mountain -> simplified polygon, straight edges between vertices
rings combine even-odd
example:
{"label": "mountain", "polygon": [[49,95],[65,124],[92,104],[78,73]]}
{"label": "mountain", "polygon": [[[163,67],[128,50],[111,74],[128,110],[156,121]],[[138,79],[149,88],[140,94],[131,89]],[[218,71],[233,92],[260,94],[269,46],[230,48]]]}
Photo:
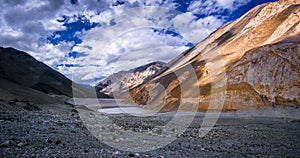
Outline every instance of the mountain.
{"label": "mountain", "polygon": [[[92,89],[85,88],[75,83],[70,80],[58,72],[52,69],[43,63],[38,61],[26,53],[12,48],[6,48],[0,47],[0,100],[10,100],[27,101],[35,103],[52,103],[57,101],[53,95],[61,95],[69,97],[72,97],[74,91],[78,97],[88,97],[93,95]],[[103,94],[104,97],[107,96]]]}
{"label": "mountain", "polygon": [[[162,111],[176,110],[180,104],[185,105],[179,110],[190,111],[193,109],[193,103],[198,104],[197,111],[204,111],[211,109],[234,110],[254,108],[258,108],[277,105],[288,106],[300,106],[300,100],[300,12],[300,2],[297,0],[280,0],[280,1],[268,3],[257,6],[238,19],[221,27],[204,40],[188,50],[167,64],[168,68],[152,79],[130,90],[130,96],[127,95],[127,101],[132,98],[135,103],[139,104],[148,109],[159,109]],[[159,90],[162,86],[164,90]],[[200,93],[195,93],[197,89]]]}
{"label": "mountain", "polygon": [[95,88],[97,92],[106,94],[107,95],[112,97],[116,97],[118,98],[120,94],[124,91],[128,90],[137,86],[152,78],[157,75],[163,70],[166,68],[165,63],[157,61],[158,62],[153,62],[133,69],[126,71],[121,71],[113,74],[96,84]]}

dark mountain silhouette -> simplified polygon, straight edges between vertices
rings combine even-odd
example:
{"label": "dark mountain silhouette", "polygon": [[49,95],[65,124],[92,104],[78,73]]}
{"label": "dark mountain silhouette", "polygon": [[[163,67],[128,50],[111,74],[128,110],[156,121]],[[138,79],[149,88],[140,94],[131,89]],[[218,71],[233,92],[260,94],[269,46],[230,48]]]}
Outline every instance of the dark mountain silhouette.
{"label": "dark mountain silhouette", "polygon": [[[26,53],[12,48],[6,48],[0,47],[0,99],[5,100],[12,100],[27,101],[39,103],[47,103],[56,101],[57,100],[50,95],[63,95],[69,97],[73,97],[73,91],[76,97],[93,97],[94,90],[91,88],[85,88],[75,83],[74,83],[63,75],[44,64],[38,61]],[[103,94],[98,94],[102,97],[108,97]]]}

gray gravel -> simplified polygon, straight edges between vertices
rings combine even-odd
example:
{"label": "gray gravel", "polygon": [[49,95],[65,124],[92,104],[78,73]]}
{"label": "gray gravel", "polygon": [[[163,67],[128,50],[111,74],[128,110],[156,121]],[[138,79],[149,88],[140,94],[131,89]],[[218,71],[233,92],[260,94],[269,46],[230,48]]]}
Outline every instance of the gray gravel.
{"label": "gray gravel", "polygon": [[[70,108],[70,112],[61,113],[56,111],[36,109],[24,110],[1,110],[0,113],[0,157],[299,157],[300,153],[300,122],[297,120],[278,118],[240,118],[226,117],[220,118],[214,128],[203,138],[199,138],[199,128],[204,116],[196,116],[195,120],[185,132],[180,137],[170,144],[162,148],[152,151],[139,153],[135,152],[121,151],[113,148],[103,143],[91,134],[83,124],[76,110]],[[168,115],[163,115],[156,117],[146,117],[142,118],[121,114],[109,116],[112,121],[124,129],[139,132],[154,130],[158,125],[163,125],[172,117]]]}

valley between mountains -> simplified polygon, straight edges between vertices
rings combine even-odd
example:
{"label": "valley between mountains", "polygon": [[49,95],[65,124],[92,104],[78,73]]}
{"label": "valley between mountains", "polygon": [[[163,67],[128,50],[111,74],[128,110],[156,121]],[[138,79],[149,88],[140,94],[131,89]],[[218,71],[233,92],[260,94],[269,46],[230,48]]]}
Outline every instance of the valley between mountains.
{"label": "valley between mountains", "polygon": [[[0,157],[185,157],[299,157],[300,151],[300,16],[300,2],[296,0],[278,0],[280,1],[266,3],[255,7],[238,19],[222,26],[205,39],[188,49],[172,60],[166,63],[159,61],[149,63],[130,70],[125,70],[112,74],[98,83],[93,87],[85,87],[71,80],[23,51],[8,47],[0,47]],[[201,129],[208,130],[203,136]],[[167,126],[172,123],[178,126]],[[186,122],[187,126],[183,128]]]}

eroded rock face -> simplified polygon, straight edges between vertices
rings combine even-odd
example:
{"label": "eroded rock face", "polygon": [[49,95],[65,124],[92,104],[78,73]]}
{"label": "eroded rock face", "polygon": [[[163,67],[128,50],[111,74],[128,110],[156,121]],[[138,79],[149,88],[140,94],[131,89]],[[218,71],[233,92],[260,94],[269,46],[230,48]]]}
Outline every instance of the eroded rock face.
{"label": "eroded rock face", "polygon": [[154,62],[149,64],[138,67],[137,68],[126,71],[121,71],[117,73],[115,73],[111,75],[102,81],[98,83],[95,87],[97,92],[100,92],[108,95],[112,97],[118,97],[118,95],[124,91],[129,90],[129,89],[139,85],[159,74],[160,72],[166,68],[165,63],[161,62]]}
{"label": "eroded rock face", "polygon": [[[199,103],[198,111],[210,109],[234,110],[254,108],[277,105],[296,106],[300,106],[300,62],[300,51],[299,47],[300,41],[300,2],[291,0],[281,0],[281,1],[263,4],[254,8],[240,18],[220,28],[206,39],[185,52],[174,60],[167,64],[168,68],[159,75],[146,83],[131,90],[130,97],[137,103],[151,109],[160,109],[163,111],[176,110],[181,102],[187,112],[190,110],[191,103]],[[188,89],[184,91],[180,89],[187,84],[192,88],[199,87],[200,93],[196,95]],[[197,77],[198,83],[192,83],[189,81],[194,73]],[[155,90],[158,86],[162,86],[166,89],[163,93]],[[209,106],[211,102],[215,102],[214,106]],[[192,71],[186,67],[193,67]],[[160,104],[153,107],[153,103]]]}
{"label": "eroded rock face", "polygon": [[265,96],[268,101],[282,105],[300,105],[300,99],[299,101],[300,91],[300,73],[299,69],[300,61],[300,44],[292,43],[280,43],[272,45],[267,45],[253,50],[248,52],[237,62],[231,65],[227,75],[229,84],[238,84],[243,82],[247,83],[261,96]]}

